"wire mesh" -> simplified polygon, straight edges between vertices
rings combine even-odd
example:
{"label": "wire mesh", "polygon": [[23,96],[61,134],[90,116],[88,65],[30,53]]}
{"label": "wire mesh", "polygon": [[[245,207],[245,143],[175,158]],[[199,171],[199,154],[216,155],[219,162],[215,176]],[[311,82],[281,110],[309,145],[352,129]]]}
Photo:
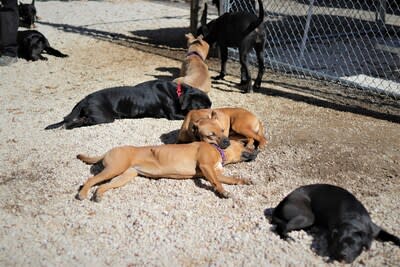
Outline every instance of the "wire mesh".
{"label": "wire mesh", "polygon": [[[266,64],[273,69],[300,76],[310,76],[368,90],[395,97],[400,99],[400,0],[374,0],[264,0],[265,20],[265,32],[267,39],[265,52]],[[234,12],[243,10],[257,14],[255,0],[222,0],[223,12]],[[233,49],[229,52],[233,57],[238,58],[237,51]],[[255,58],[252,54],[249,59],[255,64]]]}

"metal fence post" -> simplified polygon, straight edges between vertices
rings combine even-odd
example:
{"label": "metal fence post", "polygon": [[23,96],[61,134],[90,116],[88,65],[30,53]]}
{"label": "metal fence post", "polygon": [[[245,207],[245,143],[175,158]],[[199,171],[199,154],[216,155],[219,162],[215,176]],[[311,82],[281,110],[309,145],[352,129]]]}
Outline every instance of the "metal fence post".
{"label": "metal fence post", "polygon": [[301,62],[303,61],[304,57],[304,52],[306,44],[308,38],[308,34],[310,26],[311,18],[312,20],[313,10],[314,0],[310,0],[309,5],[309,7],[307,13],[307,18],[304,32],[303,37],[301,42],[300,53],[300,64],[302,64]]}
{"label": "metal fence post", "polygon": [[376,10],[376,22],[378,23],[379,27],[380,28],[384,27],[386,23],[386,14],[387,0],[379,0],[379,4],[377,9]]}

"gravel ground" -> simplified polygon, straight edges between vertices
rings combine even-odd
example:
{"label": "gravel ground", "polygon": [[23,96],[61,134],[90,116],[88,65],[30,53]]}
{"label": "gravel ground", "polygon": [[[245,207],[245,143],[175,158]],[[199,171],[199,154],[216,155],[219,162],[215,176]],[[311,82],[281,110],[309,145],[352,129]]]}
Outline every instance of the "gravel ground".
{"label": "gravel ground", "polygon": [[[96,37],[94,33],[116,37],[123,35],[133,43],[149,41],[139,33],[156,33],[159,28],[184,30],[189,21],[188,5],[137,0],[113,2],[37,2],[38,13],[43,18],[37,29],[46,35],[54,47],[71,56],[65,59],[50,57],[48,61],[28,62],[21,60],[14,65],[0,69],[0,160],[3,166],[0,173],[0,266],[257,266],[316,266],[341,264],[325,262],[325,240],[303,231],[291,232],[292,242],[281,241],[271,230],[272,226],[264,214],[297,186],[318,182],[340,185],[351,191],[365,204],[375,222],[396,235],[400,235],[399,197],[400,189],[400,124],[343,111],[322,105],[310,104],[292,96],[281,82],[279,87],[277,81],[287,79],[278,75],[266,77],[262,90],[253,94],[242,94],[235,86],[240,78],[228,75],[227,81],[214,83],[210,95],[214,107],[230,106],[247,108],[260,117],[267,127],[270,143],[254,162],[226,166],[226,173],[252,179],[254,186],[224,186],[234,195],[232,199],[218,199],[205,180],[152,180],[140,177],[124,187],[107,192],[101,203],[73,199],[79,187],[90,175],[89,168],[74,157],[79,153],[100,154],[117,145],[152,145],[173,141],[182,122],[148,118],[117,121],[111,124],[67,130],[43,131],[44,126],[61,120],[83,96],[97,90],[115,86],[130,85],[156,78],[172,79],[181,64],[179,60],[158,55],[162,44],[148,45],[154,53]],[[370,251],[364,253],[352,264],[356,266],[397,266],[400,261],[400,249],[389,243],[374,242]],[[178,54],[185,50],[177,48]]]}

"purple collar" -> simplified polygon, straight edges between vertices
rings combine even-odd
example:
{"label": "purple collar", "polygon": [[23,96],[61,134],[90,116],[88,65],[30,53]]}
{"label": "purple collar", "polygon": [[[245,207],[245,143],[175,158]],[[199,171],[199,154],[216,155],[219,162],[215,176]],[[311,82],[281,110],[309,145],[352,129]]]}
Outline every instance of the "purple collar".
{"label": "purple collar", "polygon": [[226,160],[225,154],[224,150],[219,147],[218,145],[212,144],[217,150],[220,154],[222,159],[222,163],[223,165]]}
{"label": "purple collar", "polygon": [[186,56],[188,56],[195,55],[199,57],[204,61],[204,60],[201,54],[200,54],[196,51],[191,51],[189,52],[188,52]]}

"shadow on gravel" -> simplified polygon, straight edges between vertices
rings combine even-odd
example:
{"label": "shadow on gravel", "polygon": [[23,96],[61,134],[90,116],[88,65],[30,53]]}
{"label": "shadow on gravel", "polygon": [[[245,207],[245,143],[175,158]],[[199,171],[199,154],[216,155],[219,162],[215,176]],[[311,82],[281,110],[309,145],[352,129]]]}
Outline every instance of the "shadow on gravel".
{"label": "shadow on gravel", "polygon": [[176,79],[174,78],[179,77],[180,71],[180,69],[179,68],[171,67],[159,67],[154,70],[161,72],[165,72],[169,74],[163,75],[149,74],[147,75],[155,78],[153,79],[171,80]]}
{"label": "shadow on gravel", "polygon": [[67,32],[76,33],[81,35],[93,37],[97,39],[108,41],[119,44],[129,46],[128,44],[135,44],[159,46],[170,49],[179,48],[183,49],[186,48],[186,40],[184,36],[189,30],[185,27],[173,28],[164,28],[153,30],[146,30],[130,31],[134,35],[129,35],[107,31],[88,28],[85,26],[77,26],[66,24],[52,23],[43,21],[39,21],[36,23],[54,27]]}
{"label": "shadow on gravel", "polygon": [[[400,123],[400,102],[397,100],[388,96],[374,95],[372,92],[369,96],[365,91],[361,91],[358,89],[350,88],[335,90],[335,86],[328,87],[328,91],[312,88],[308,86],[299,86],[291,83],[268,81],[268,83],[278,85],[289,89],[288,91],[284,91],[270,88],[257,91],[256,93],[261,93],[265,95],[282,97],[287,98],[292,100],[330,109],[362,115],[393,122]],[[374,110],[374,107],[381,110]],[[308,93],[308,95],[304,95],[303,93]]]}
{"label": "shadow on gravel", "polygon": [[[279,74],[273,73],[279,79],[263,80],[264,83],[281,86],[289,90],[283,90],[267,88],[263,88],[257,92],[265,95],[282,97],[318,106],[351,113],[359,114],[393,122],[400,123],[400,102],[398,99],[366,92],[333,84],[327,84],[314,80],[304,80],[288,77],[280,77]],[[162,56],[176,60],[182,60],[186,53],[186,45],[184,35],[187,31],[185,27],[179,28],[168,28],[153,30],[148,30],[132,31],[135,36],[87,28],[83,26],[78,26],[39,21],[37,23],[57,28],[64,31],[92,37],[96,39],[102,40]],[[212,58],[207,60],[210,69],[215,70],[219,69],[219,59]],[[238,63],[233,63],[234,68],[233,75],[240,73],[240,67]],[[173,75],[177,75],[176,69],[169,69],[166,66],[166,70]],[[159,78],[171,79],[171,77],[159,76]],[[220,89],[217,84],[216,90],[221,90],[226,91],[226,89]]]}

